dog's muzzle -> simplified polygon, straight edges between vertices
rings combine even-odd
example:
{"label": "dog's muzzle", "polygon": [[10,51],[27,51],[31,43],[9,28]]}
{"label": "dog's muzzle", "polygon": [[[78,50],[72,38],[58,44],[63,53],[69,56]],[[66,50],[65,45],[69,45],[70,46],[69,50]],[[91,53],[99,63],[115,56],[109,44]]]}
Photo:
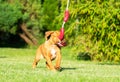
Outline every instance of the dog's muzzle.
{"label": "dog's muzzle", "polygon": [[64,41],[62,41],[56,44],[61,47],[66,46],[66,42]]}

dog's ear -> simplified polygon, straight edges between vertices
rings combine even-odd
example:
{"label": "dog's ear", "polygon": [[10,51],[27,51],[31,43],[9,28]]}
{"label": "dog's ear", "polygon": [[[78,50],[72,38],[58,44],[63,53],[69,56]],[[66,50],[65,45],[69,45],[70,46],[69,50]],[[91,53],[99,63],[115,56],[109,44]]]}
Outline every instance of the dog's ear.
{"label": "dog's ear", "polygon": [[48,40],[49,39],[51,35],[54,31],[48,31],[46,32],[45,33],[45,39]]}

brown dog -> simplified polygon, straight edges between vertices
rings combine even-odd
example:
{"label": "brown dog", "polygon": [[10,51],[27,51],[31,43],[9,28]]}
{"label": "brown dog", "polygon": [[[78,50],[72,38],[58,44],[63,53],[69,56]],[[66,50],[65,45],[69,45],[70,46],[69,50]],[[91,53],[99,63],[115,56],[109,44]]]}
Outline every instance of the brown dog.
{"label": "brown dog", "polygon": [[[36,56],[33,63],[33,67],[34,69],[41,58],[45,58],[46,60],[46,65],[48,69],[52,70],[56,71],[54,70],[59,70],[60,69],[61,57],[60,47],[61,45],[60,46],[61,40],[59,38],[60,32],[58,31],[49,31],[45,33],[45,38],[46,40],[44,44],[43,42],[42,46],[41,44],[37,50]],[[52,64],[52,60],[53,60],[56,59],[56,64],[54,67]]]}

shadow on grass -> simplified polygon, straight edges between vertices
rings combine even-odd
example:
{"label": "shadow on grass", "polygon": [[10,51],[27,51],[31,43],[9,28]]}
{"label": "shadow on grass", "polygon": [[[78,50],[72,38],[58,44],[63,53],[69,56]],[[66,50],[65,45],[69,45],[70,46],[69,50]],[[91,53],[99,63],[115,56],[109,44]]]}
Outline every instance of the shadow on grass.
{"label": "shadow on grass", "polygon": [[8,58],[5,56],[0,56],[0,59],[4,58]]}
{"label": "shadow on grass", "polygon": [[90,53],[88,52],[79,52],[77,56],[77,60],[87,60],[85,61],[90,60],[91,60]]}
{"label": "shadow on grass", "polygon": [[[63,67],[58,71],[70,70],[76,70],[78,68],[72,67],[74,68],[70,67],[72,68],[68,67]],[[43,66],[38,66],[35,68],[40,68],[47,69],[47,67]]]}
{"label": "shadow on grass", "polygon": [[[77,68],[72,67],[74,68],[70,67],[72,68],[68,67],[63,67],[59,70],[58,71],[60,72],[68,70],[76,70]],[[43,69],[47,69],[48,70],[46,67],[42,66],[40,67],[35,67],[39,69],[39,68]]]}
{"label": "shadow on grass", "polygon": [[59,71],[61,72],[67,70],[76,70],[77,68],[72,67],[74,68],[66,67],[62,67]]}

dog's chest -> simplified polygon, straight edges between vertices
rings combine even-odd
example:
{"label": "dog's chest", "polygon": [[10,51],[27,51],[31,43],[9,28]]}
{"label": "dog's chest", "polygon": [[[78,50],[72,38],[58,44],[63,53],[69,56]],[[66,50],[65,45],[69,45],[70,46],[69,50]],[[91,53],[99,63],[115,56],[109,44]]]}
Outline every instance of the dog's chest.
{"label": "dog's chest", "polygon": [[55,58],[56,57],[56,53],[57,51],[53,45],[50,50],[50,52],[52,56],[52,58]]}

